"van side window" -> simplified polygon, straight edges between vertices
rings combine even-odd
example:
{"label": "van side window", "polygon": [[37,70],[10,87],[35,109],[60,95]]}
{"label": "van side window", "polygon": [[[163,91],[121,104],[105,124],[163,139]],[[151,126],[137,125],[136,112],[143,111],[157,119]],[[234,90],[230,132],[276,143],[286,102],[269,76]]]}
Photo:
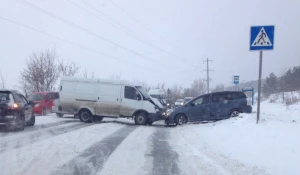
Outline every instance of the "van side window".
{"label": "van side window", "polygon": [[201,97],[197,99],[192,102],[194,105],[198,105],[207,104],[209,103],[209,96],[204,96],[202,97]]}
{"label": "van side window", "polygon": [[130,99],[136,100],[137,98],[137,93],[135,88],[133,87],[125,86],[125,91],[124,96],[125,98]]}
{"label": "van side window", "polygon": [[224,100],[228,100],[226,96],[226,94],[213,94],[212,97],[212,102],[214,103],[223,102]]}

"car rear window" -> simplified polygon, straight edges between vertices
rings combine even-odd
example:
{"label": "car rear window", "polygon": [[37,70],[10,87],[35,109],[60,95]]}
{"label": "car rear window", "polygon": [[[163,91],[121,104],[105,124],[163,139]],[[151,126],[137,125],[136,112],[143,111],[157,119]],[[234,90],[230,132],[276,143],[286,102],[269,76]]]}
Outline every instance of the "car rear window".
{"label": "car rear window", "polygon": [[10,100],[9,92],[0,92],[0,102],[2,103]]}
{"label": "car rear window", "polygon": [[32,94],[28,96],[28,100],[31,101],[43,101],[44,99],[44,95],[42,94]]}

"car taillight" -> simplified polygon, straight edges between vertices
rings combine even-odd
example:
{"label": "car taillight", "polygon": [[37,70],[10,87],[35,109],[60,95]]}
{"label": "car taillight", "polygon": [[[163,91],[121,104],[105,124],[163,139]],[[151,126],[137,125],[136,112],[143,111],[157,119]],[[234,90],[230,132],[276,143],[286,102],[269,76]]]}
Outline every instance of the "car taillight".
{"label": "car taillight", "polygon": [[14,103],[13,106],[14,109],[17,109],[18,108],[18,104]]}
{"label": "car taillight", "polygon": [[7,106],[7,109],[18,109],[18,107],[19,107],[17,103],[13,103],[13,104]]}

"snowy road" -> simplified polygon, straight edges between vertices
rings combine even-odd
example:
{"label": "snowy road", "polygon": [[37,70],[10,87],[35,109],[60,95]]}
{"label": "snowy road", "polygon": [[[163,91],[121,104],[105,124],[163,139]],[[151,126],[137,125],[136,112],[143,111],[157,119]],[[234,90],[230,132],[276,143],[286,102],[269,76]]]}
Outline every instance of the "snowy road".
{"label": "snowy road", "polygon": [[[241,117],[207,124],[191,124],[175,127],[165,127],[162,121],[150,126],[135,126],[132,120],[122,119],[115,120],[107,119],[98,124],[90,123],[81,123],[78,119],[70,118],[58,118],[54,116],[37,116],[35,127],[28,127],[22,132],[8,132],[0,131],[0,165],[1,175],[24,174],[49,174],[53,175],[60,174],[97,174],[104,175],[111,174],[172,175],[194,175],[202,174],[206,175],[241,174],[245,175],[250,174],[280,174],[284,172],[296,172],[287,163],[284,168],[281,160],[261,163],[263,159],[269,156],[268,160],[272,159],[273,153],[280,151],[269,149],[267,153],[264,147],[246,147],[257,140],[250,133],[258,131],[267,126],[255,127],[255,114],[245,115]],[[267,129],[272,131],[269,135],[265,132],[269,138],[268,143],[272,141],[275,130]],[[298,152],[293,151],[293,155],[298,156]],[[289,128],[293,125],[298,128],[296,124],[289,124]],[[297,148],[298,141],[293,144]],[[286,125],[282,121],[280,125]],[[271,127],[270,123],[274,120],[268,120]],[[262,153],[265,157],[261,158]],[[295,130],[291,130],[292,134]]]}

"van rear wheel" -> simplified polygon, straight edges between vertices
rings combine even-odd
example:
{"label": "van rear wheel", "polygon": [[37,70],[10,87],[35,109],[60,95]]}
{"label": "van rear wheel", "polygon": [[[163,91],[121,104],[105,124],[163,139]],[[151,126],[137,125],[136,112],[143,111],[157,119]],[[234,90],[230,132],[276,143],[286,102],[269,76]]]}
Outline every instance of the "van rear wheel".
{"label": "van rear wheel", "polygon": [[145,113],[138,113],[135,117],[135,124],[138,125],[146,125],[148,123],[148,119]]}
{"label": "van rear wheel", "polygon": [[88,123],[92,121],[92,117],[91,113],[87,110],[81,110],[79,114],[79,118],[81,122],[83,122]]}

